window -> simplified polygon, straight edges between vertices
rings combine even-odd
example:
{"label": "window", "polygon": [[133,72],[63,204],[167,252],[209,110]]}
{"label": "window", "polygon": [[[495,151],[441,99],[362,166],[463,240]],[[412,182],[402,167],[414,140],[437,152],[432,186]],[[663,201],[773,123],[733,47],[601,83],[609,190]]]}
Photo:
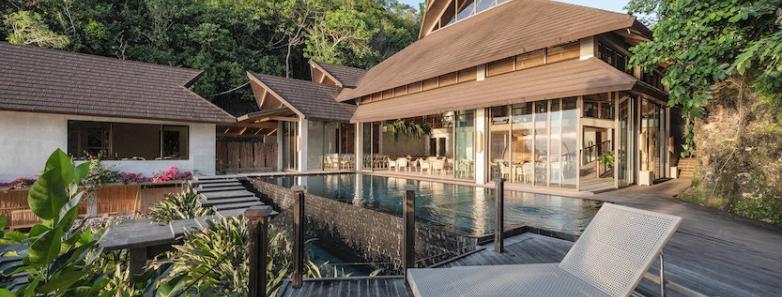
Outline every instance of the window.
{"label": "window", "polygon": [[457,83],[457,74],[458,73],[455,72],[451,73],[440,76],[439,81],[439,87],[442,87],[452,85]]}
{"label": "window", "polygon": [[628,61],[628,57],[620,52],[601,42],[598,42],[598,58],[620,70],[626,72],[630,71],[627,66]]}
{"label": "window", "polygon": [[456,0],[454,0],[449,4],[448,8],[445,9],[440,20],[440,25],[442,26],[446,26],[456,22],[455,13],[456,13],[456,9],[455,4]]}
{"label": "window", "polygon": [[399,96],[406,95],[407,93],[407,88],[404,86],[400,87],[398,87],[394,89],[394,96]]}
{"label": "window", "polygon": [[68,153],[78,159],[84,159],[90,157],[99,157],[105,160],[187,160],[189,156],[189,128],[185,126],[176,126],[143,124],[115,123],[84,121],[68,121]]}
{"label": "window", "polygon": [[498,75],[510,72],[514,70],[514,57],[510,57],[505,59],[489,63],[488,67],[488,71],[487,76],[493,76]]}
{"label": "window", "polygon": [[576,59],[580,57],[580,42],[575,42],[563,45],[549,48],[547,51],[547,63],[554,63],[562,61]]}
{"label": "window", "polygon": [[382,92],[382,95],[381,95],[383,99],[386,99],[394,97],[394,90],[392,89],[388,90],[386,90]]}
{"label": "window", "polygon": [[496,5],[496,1],[494,0],[478,0],[477,8],[477,12],[481,12],[486,10]]}
{"label": "window", "polygon": [[425,91],[434,89],[438,87],[438,79],[436,76],[435,78],[429,79],[423,81],[423,90]]}
{"label": "window", "polygon": [[457,21],[459,21],[467,18],[475,14],[475,4],[474,0],[462,0],[458,2],[459,8],[458,7],[459,12],[457,15]]}
{"label": "window", "polygon": [[421,92],[423,89],[423,83],[421,82],[417,82],[409,84],[407,90],[408,94],[411,94]]}
{"label": "window", "polygon": [[459,71],[458,74],[458,82],[475,81],[477,78],[477,68],[473,67]]}
{"label": "window", "polygon": [[545,63],[545,50],[538,50],[531,52],[527,53],[517,56],[516,67],[517,70],[526,69],[546,64]]}
{"label": "window", "polygon": [[641,76],[641,80],[661,90],[663,89],[662,80],[662,72],[658,69],[654,69],[652,70],[647,72],[643,72]]}

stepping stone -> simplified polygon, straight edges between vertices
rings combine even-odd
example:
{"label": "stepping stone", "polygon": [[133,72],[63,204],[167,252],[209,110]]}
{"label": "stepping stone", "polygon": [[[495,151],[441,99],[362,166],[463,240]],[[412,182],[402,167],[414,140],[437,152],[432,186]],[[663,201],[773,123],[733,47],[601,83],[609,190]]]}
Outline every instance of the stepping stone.
{"label": "stepping stone", "polygon": [[201,227],[198,222],[194,219],[187,220],[178,220],[170,222],[170,226],[175,237],[179,237],[183,236],[186,232],[190,232],[194,230],[198,230],[202,228]]}
{"label": "stepping stone", "polygon": [[99,243],[100,246],[108,250],[155,246],[157,245],[173,243],[175,239],[173,232],[168,224],[140,223],[131,223],[111,226]]}
{"label": "stepping stone", "polygon": [[250,202],[259,202],[260,200],[256,197],[243,197],[241,198],[218,199],[216,200],[207,200],[202,202],[202,205],[207,207],[212,206],[214,206],[226,204],[243,203]]}
{"label": "stepping stone", "polygon": [[236,203],[232,204],[228,204],[216,205],[212,208],[219,212],[220,211],[238,209],[245,209],[254,206],[259,206],[264,205],[262,202],[258,201],[256,202]]}
{"label": "stepping stone", "polygon": [[239,191],[232,191],[218,192],[202,193],[201,195],[205,197],[207,200],[225,198],[237,198],[251,196],[255,196],[253,193],[245,190],[241,190]]}

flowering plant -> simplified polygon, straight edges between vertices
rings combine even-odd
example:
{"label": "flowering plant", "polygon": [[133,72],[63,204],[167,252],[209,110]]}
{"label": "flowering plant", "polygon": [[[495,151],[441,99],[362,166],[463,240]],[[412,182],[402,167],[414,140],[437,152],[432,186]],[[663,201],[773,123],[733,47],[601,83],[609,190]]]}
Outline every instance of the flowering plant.
{"label": "flowering plant", "polygon": [[152,183],[159,183],[177,180],[187,180],[192,178],[192,174],[188,171],[180,172],[178,168],[174,166],[167,170],[157,175],[151,179]]}
{"label": "flowering plant", "polygon": [[9,182],[0,182],[0,188],[8,188],[8,190],[12,190],[32,185],[36,180],[35,178],[31,178],[19,177]]}

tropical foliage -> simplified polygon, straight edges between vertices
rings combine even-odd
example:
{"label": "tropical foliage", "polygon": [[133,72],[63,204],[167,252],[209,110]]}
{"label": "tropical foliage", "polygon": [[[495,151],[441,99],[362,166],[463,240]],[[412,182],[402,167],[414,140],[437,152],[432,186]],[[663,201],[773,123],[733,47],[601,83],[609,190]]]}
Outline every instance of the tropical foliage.
{"label": "tropical foliage", "polygon": [[196,92],[208,98],[246,84],[246,71],[305,78],[309,75],[307,58],[359,67],[369,67],[388,57],[417,39],[418,17],[415,9],[394,0],[282,0],[226,1],[150,0],[123,2],[104,0],[63,1],[59,0],[27,1],[23,0],[0,1],[0,39],[13,43],[59,48],[79,52],[204,70],[204,74],[193,86]]}
{"label": "tropical foliage", "polygon": [[385,133],[395,141],[398,141],[399,136],[402,135],[415,139],[421,138],[432,133],[430,125],[424,124],[420,124],[410,121],[398,119],[398,120],[387,122],[384,125]]}
{"label": "tropical foliage", "polygon": [[[237,218],[225,218],[221,220],[209,222],[208,232],[194,232],[188,234],[184,244],[180,246],[175,246],[176,251],[169,254],[167,262],[173,265],[171,271],[164,281],[171,290],[170,294],[182,294],[182,296],[247,296],[248,292],[249,265],[247,251],[241,247],[247,246],[247,228],[245,222]],[[269,227],[269,263],[267,267],[267,296],[276,296],[278,290],[287,276],[292,272],[292,244],[284,232],[276,227]],[[319,268],[311,262],[307,264],[306,277],[321,277]]]}
{"label": "tropical foliage", "polygon": [[[88,164],[76,166],[65,153],[58,149],[48,159],[43,173],[30,189],[28,202],[33,213],[41,219],[41,223],[32,227],[28,233],[11,232],[3,234],[5,244],[11,243],[29,246],[18,256],[23,256],[23,265],[15,271],[28,273],[29,283],[17,293],[21,296],[92,296],[97,294],[105,283],[103,279],[90,273],[90,266],[98,258],[94,252],[97,242],[95,234],[76,225],[78,206],[83,193],[78,187],[83,177],[87,174]],[[0,293],[8,296],[10,292]]]}
{"label": "tropical foliage", "polygon": [[148,214],[152,218],[158,222],[168,223],[172,221],[179,220],[191,219],[212,214],[214,210],[202,206],[200,201],[202,196],[195,192],[192,186],[186,186],[182,192],[166,194],[163,200],[150,207]]}
{"label": "tropical foliage", "polygon": [[653,16],[653,28],[654,40],[634,47],[632,62],[648,69],[660,65],[666,66],[663,83],[670,88],[670,103],[680,106],[688,117],[690,125],[685,130],[689,134],[685,148],[687,153],[696,152],[695,156],[700,159],[699,177],[691,191],[683,198],[706,205],[718,207],[735,214],[782,225],[782,187],[782,158],[782,100],[782,0],[632,0],[628,6],[631,12]]}

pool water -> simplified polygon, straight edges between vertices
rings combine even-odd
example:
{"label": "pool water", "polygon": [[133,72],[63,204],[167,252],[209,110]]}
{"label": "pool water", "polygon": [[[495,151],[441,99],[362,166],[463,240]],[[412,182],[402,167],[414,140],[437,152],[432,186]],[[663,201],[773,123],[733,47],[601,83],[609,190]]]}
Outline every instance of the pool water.
{"label": "pool water", "polygon": [[[449,226],[468,236],[484,236],[494,232],[495,218],[495,190],[476,186],[450,184],[439,182],[351,173],[347,174],[287,176],[264,178],[268,181],[284,187],[290,187],[297,184],[305,186],[309,193],[362,207],[393,214],[401,217],[405,184],[411,183],[417,185],[416,200],[416,220],[432,222]],[[601,202],[597,201],[505,190],[505,228],[525,226],[577,235],[581,233],[600,207]]]}

